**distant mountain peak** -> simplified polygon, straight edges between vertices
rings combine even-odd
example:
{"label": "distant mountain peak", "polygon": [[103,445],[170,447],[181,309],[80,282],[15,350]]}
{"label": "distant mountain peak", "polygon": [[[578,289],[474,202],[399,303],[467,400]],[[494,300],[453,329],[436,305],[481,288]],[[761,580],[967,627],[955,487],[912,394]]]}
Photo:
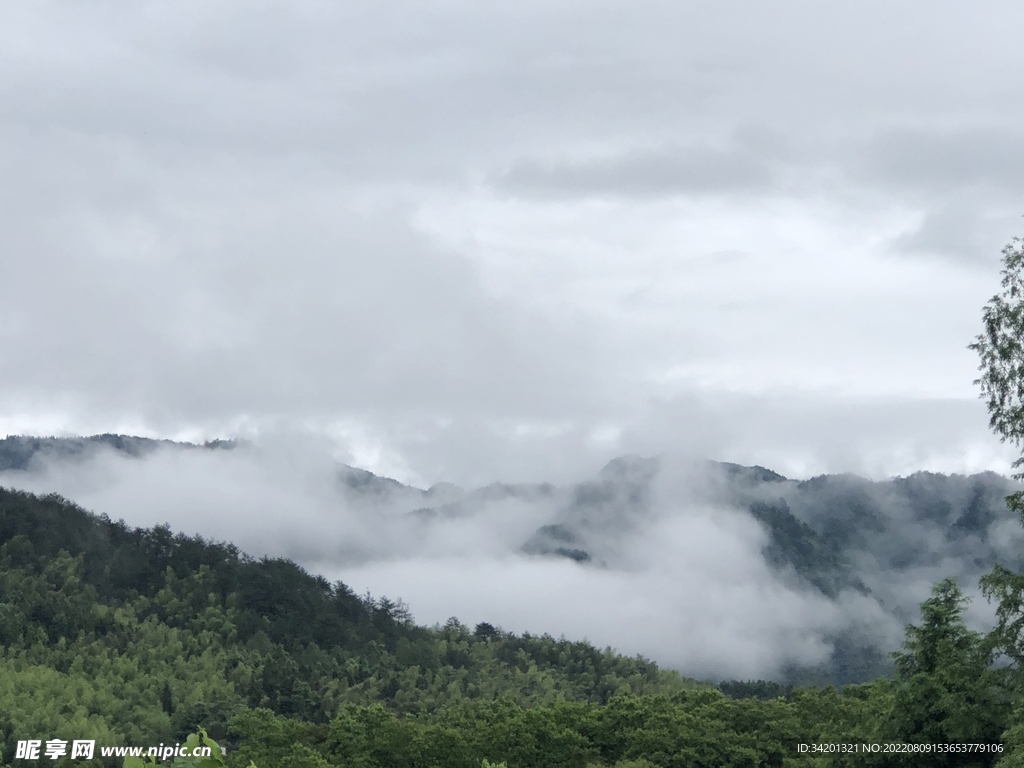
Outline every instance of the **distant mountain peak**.
{"label": "distant mountain peak", "polygon": [[0,471],[29,469],[32,461],[37,457],[71,460],[89,458],[98,449],[107,448],[129,457],[140,458],[147,456],[160,448],[229,450],[238,446],[238,440],[215,440],[200,444],[111,433],[104,433],[89,436],[73,437],[10,435],[0,440]]}
{"label": "distant mountain peak", "polygon": [[731,477],[740,480],[754,483],[771,482],[783,482],[789,479],[774,471],[759,465],[747,466],[729,462],[713,462],[720,467]]}
{"label": "distant mountain peak", "polygon": [[661,460],[657,457],[643,457],[633,454],[628,454],[612,459],[598,472],[601,479],[609,481],[622,481],[645,482],[653,478],[661,468]]}

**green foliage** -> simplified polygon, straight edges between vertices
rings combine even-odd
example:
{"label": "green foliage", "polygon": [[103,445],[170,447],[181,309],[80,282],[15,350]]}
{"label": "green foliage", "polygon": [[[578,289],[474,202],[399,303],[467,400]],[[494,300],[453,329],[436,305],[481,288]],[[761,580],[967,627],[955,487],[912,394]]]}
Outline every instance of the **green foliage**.
{"label": "green foliage", "polygon": [[764,680],[748,681],[731,680],[720,683],[719,688],[723,693],[734,699],[753,698],[768,700],[787,697],[793,689],[777,682]]}
{"label": "green foliage", "polygon": [[[825,693],[808,689],[800,702],[731,700],[710,687],[669,696],[618,694],[604,704],[564,701],[527,708],[508,700],[467,702],[427,718],[401,716],[379,705],[347,705],[326,728],[283,718],[265,710],[238,714],[230,728],[244,746],[229,756],[229,765],[243,766],[252,758],[265,768],[284,765],[290,751],[300,748],[318,756],[327,764],[363,768],[400,768],[452,766],[458,768],[505,764],[508,768],[539,766],[583,768],[601,766],[635,767],[801,765],[795,744],[818,739],[863,717],[867,696],[848,697],[828,688]],[[821,707],[821,695],[828,699],[829,707]]]}
{"label": "green foliage", "polygon": [[[790,689],[765,681],[724,683],[720,689],[662,670],[643,658],[629,658],[579,642],[508,633],[484,623],[471,630],[454,619],[435,629],[414,626],[405,607],[384,599],[357,598],[343,584],[330,585],[284,560],[250,560],[228,546],[171,534],[167,529],[139,530],[92,516],[58,497],[41,498],[0,489],[0,745],[11,756],[17,737],[95,738],[101,745],[206,744],[217,746],[211,758],[175,758],[179,768],[335,768],[542,768],[673,768],[684,766],[820,766],[821,758],[796,752],[799,743],[909,739],[996,739],[1010,716],[1005,680],[990,664],[997,641],[988,642],[962,625],[962,596],[952,581],[940,584],[898,656],[899,679],[857,686]],[[1018,613],[1008,615],[1000,641],[1007,650]],[[1008,740],[1024,733],[1011,717]],[[124,768],[152,764],[130,757]],[[840,755],[829,764],[855,765]]]}
{"label": "green foliage", "polygon": [[1003,250],[1003,269],[1001,273],[1001,291],[992,297],[983,309],[983,331],[969,347],[979,354],[982,375],[978,381],[989,408],[991,428],[1004,439],[1019,444],[1024,438],[1024,240],[1015,237]]}
{"label": "green foliage", "polygon": [[[1002,439],[1020,447],[1024,442],[1024,241],[1015,237],[1004,249],[1000,293],[992,297],[983,310],[983,331],[970,347],[978,353],[982,375],[977,380],[990,415],[990,426]],[[1000,564],[982,579],[983,594],[997,604],[997,625],[991,634],[988,645],[993,650],[1000,652],[1009,663],[1002,671],[1008,682],[1007,689],[1014,703],[1003,737],[1007,749],[999,766],[1024,766],[1024,576]],[[1024,518],[1024,492],[1018,491],[1007,496],[1007,505]],[[961,631],[948,645],[968,644]],[[1019,469],[1024,463],[1023,455],[1013,465]],[[1024,473],[1018,472],[1014,477],[1024,480]],[[959,660],[969,655],[960,650]]]}
{"label": "green foliage", "polygon": [[[91,735],[107,746],[176,742],[203,725],[214,739],[229,737],[228,723],[236,713],[264,709],[293,720],[326,726],[344,706],[380,703],[399,715],[426,716],[469,702],[505,698],[523,708],[565,700],[604,702],[620,691],[671,693],[695,684],[642,658],[628,658],[586,644],[529,635],[517,636],[485,625],[473,633],[456,621],[435,629],[413,626],[406,607],[385,599],[357,598],[347,587],[312,577],[287,560],[250,560],[231,547],[170,533],[165,527],[142,531],[92,515],[58,497],[40,497],[0,489],[0,750],[12,755],[18,733],[73,739]],[[303,755],[292,754],[289,760],[301,764]]]}
{"label": "green foliage", "polygon": [[[983,309],[983,331],[969,347],[979,355],[981,376],[977,381],[987,405],[991,427],[1003,441],[1008,441],[1019,447],[1024,443],[1024,240],[1015,237],[1003,250],[1003,269],[1001,273],[1001,291],[992,297]],[[1018,491],[1007,498],[1007,502],[1012,509],[1024,515],[1024,495]],[[1019,468],[1024,462],[1024,456],[1014,463]]]}
{"label": "green foliage", "polygon": [[[931,597],[922,604],[922,620],[919,626],[908,626],[902,652],[894,653],[900,684],[896,691],[893,719],[895,735],[902,741],[910,743],[998,743],[1008,721],[1009,701],[1002,670],[992,667],[992,647],[981,634],[968,630],[961,615],[967,601],[953,578],[947,578],[935,586]],[[931,765],[991,765],[998,755],[986,754],[973,759],[960,755],[933,755]]]}

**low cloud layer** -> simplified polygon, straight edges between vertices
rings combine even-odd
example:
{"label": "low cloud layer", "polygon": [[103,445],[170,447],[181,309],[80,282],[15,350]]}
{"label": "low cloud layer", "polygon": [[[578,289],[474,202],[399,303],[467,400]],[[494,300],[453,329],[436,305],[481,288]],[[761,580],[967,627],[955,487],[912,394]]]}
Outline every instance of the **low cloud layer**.
{"label": "low cloud layer", "polygon": [[[280,436],[232,449],[162,447],[140,458],[95,445],[77,456],[38,453],[25,468],[0,472],[0,484],[40,492],[58,492],[90,509],[141,527],[169,523],[174,530],[232,542],[250,554],[284,556],[357,590],[406,600],[419,623],[442,623],[452,615],[469,624],[485,621],[515,632],[551,633],[645,655],[690,675],[710,679],[783,677],[795,668],[833,667],[836,641],[860,643],[883,652],[897,647],[904,622],[916,618],[916,606],[937,579],[955,574],[974,596],[980,561],[991,562],[994,550],[978,538],[947,539],[948,520],[920,521],[903,497],[866,483],[836,487],[844,500],[868,493],[892,530],[853,559],[837,587],[821,591],[791,566],[772,560],[772,528],[749,513],[746,502],[722,493],[732,485],[721,469],[702,461],[661,459],[660,464],[612,462],[598,480],[559,487],[547,484],[492,485],[470,492],[442,483],[425,492],[354,470],[340,471],[326,444]],[[804,510],[795,484],[770,483],[755,492],[774,504],[787,497],[796,515],[808,522],[829,511],[814,502]],[[1024,537],[1006,516],[970,525],[999,526],[997,556],[1007,558]],[[970,506],[973,485],[962,483],[963,491],[945,491],[953,509]],[[973,606],[972,623],[981,626],[991,618],[983,601]]]}

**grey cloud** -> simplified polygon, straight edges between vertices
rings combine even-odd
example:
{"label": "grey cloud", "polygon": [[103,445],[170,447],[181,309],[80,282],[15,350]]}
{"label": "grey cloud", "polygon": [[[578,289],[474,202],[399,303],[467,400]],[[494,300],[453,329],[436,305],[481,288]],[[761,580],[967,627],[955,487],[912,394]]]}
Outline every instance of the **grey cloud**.
{"label": "grey cloud", "polygon": [[993,268],[1003,245],[1020,231],[1020,218],[1024,210],[1024,200],[1019,193],[1017,180],[1024,171],[1018,150],[1022,138],[1015,126],[985,125],[967,129],[951,129],[938,126],[886,131],[868,141],[862,166],[852,159],[847,167],[851,175],[871,185],[900,204],[919,207],[922,213],[919,227],[893,240],[892,249],[897,254],[921,256],[930,255]]}
{"label": "grey cloud", "polygon": [[[89,222],[63,221],[65,242],[34,249],[33,257],[9,263],[3,287],[7,373],[2,384],[9,398],[80,398],[89,409],[109,410],[129,402],[155,423],[209,419],[230,411],[301,416],[341,410],[371,412],[382,406],[397,411],[448,413],[456,408],[513,413],[563,411],[571,401],[543,403],[550,394],[573,390],[571,403],[584,402],[587,390],[573,362],[587,349],[558,341],[559,332],[486,296],[477,288],[471,266],[459,257],[439,252],[408,229],[400,216],[385,214],[366,216],[311,210],[298,200],[272,210],[275,201],[248,198],[211,232],[198,209],[172,215],[157,205],[139,233],[131,216],[107,220],[88,248],[69,258],[66,250],[86,232]],[[5,234],[8,249],[19,232]],[[215,258],[209,252],[211,239],[217,241]],[[156,254],[145,254],[150,239]]]}
{"label": "grey cloud", "polygon": [[[642,416],[668,359],[721,347],[708,387],[742,388],[753,376],[728,370],[725,360],[754,354],[742,341],[760,334],[793,339],[813,325],[845,332],[912,290],[887,273],[822,321],[783,312],[820,287],[826,271],[810,269],[850,243],[841,260],[869,271],[878,252],[982,252],[1008,224],[1020,104],[1013,4],[978,9],[865,3],[853,7],[645,2],[583,9],[574,3],[334,6],[271,3],[190,5],[176,14],[155,3],[63,13],[49,5],[5,8],[1,26],[0,347],[3,424],[57,424],[66,432],[136,424],[153,434],[227,435],[276,423],[324,430],[336,423],[357,423],[418,477],[568,476],[612,450],[593,435],[617,430],[637,443],[685,440]],[[972,334],[943,326],[913,345],[894,343],[886,331],[862,330],[860,341],[931,381],[937,367],[920,356],[954,338],[959,350]],[[741,433],[747,422],[726,412],[705,434],[705,453],[720,448],[719,433],[734,435],[738,451],[771,451],[775,434],[750,421],[761,445]],[[961,287],[959,273],[917,274],[958,318],[986,293]],[[878,247],[879,219],[897,200],[924,217],[920,232]],[[817,337],[802,354],[825,369],[847,371],[852,331],[838,344]],[[756,257],[705,281],[692,267],[694,254],[742,250]],[[863,465],[838,429],[812,443],[829,464]],[[427,208],[451,212],[448,243],[418,224]],[[735,295],[745,281],[769,283],[776,309]],[[503,266],[523,264],[529,279],[513,281]],[[847,408],[843,394],[826,393],[827,408]],[[736,309],[728,320],[704,307],[705,302]],[[609,294],[628,297],[605,312]],[[690,397],[690,383],[668,396]],[[885,380],[882,369],[857,374]],[[492,220],[474,213],[493,205]]]}
{"label": "grey cloud", "polygon": [[1018,182],[1024,166],[1019,149],[1024,138],[1016,125],[1011,128],[995,125],[960,130],[931,127],[885,131],[870,141],[867,159],[871,173],[877,177],[920,189],[933,191],[938,189],[971,190],[1000,187],[1015,191],[1019,188]]}
{"label": "grey cloud", "polygon": [[911,232],[897,237],[892,245],[896,252],[906,255],[935,255],[967,263],[973,263],[992,269],[997,263],[1002,248],[1020,229],[1020,215],[1008,216],[988,216],[977,208],[976,203],[961,199],[956,201],[938,202],[928,207],[918,228]]}
{"label": "grey cloud", "polygon": [[493,180],[500,191],[529,196],[614,196],[637,197],[675,195],[696,195],[763,192],[770,190],[778,175],[776,158],[748,147],[721,149],[706,146],[675,149],[635,150],[608,158],[546,163],[523,160]]}

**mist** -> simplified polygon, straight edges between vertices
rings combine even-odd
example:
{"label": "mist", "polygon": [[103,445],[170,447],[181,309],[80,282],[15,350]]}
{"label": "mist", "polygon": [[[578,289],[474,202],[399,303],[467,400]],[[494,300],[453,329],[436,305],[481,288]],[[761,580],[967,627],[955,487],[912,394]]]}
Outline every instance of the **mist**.
{"label": "mist", "polygon": [[[889,528],[849,556],[849,572],[830,589],[772,554],[773,530],[748,510],[752,498],[790,504],[795,516],[809,523],[830,511],[797,492],[814,484],[778,479],[766,484],[730,477],[727,468],[690,456],[624,457],[572,484],[495,484],[468,490],[443,482],[421,490],[338,463],[328,442],[281,434],[217,449],[164,443],[138,457],[99,443],[75,455],[40,449],[22,469],[0,472],[0,484],[38,493],[58,493],[93,511],[141,528],[168,523],[173,531],[232,542],[249,555],[285,557],[359,592],[405,600],[419,623],[434,625],[455,617],[470,626],[484,621],[511,631],[583,639],[631,655],[640,653],[687,675],[704,679],[783,679],[795,669],[827,668],[841,639],[885,652],[898,648],[905,622],[916,620],[916,607],[939,578],[955,574],[973,600],[968,616],[979,629],[991,623],[991,609],[977,597],[977,577],[995,556],[1007,563],[1024,539],[1024,531],[1002,510],[981,533],[948,540],[949,521],[919,519],[904,498],[887,487],[851,476],[824,478],[836,499],[868,498]],[[971,480],[922,475],[914,483],[938,478],[951,509],[970,504]],[[991,474],[989,494],[998,507],[1001,479]]]}

